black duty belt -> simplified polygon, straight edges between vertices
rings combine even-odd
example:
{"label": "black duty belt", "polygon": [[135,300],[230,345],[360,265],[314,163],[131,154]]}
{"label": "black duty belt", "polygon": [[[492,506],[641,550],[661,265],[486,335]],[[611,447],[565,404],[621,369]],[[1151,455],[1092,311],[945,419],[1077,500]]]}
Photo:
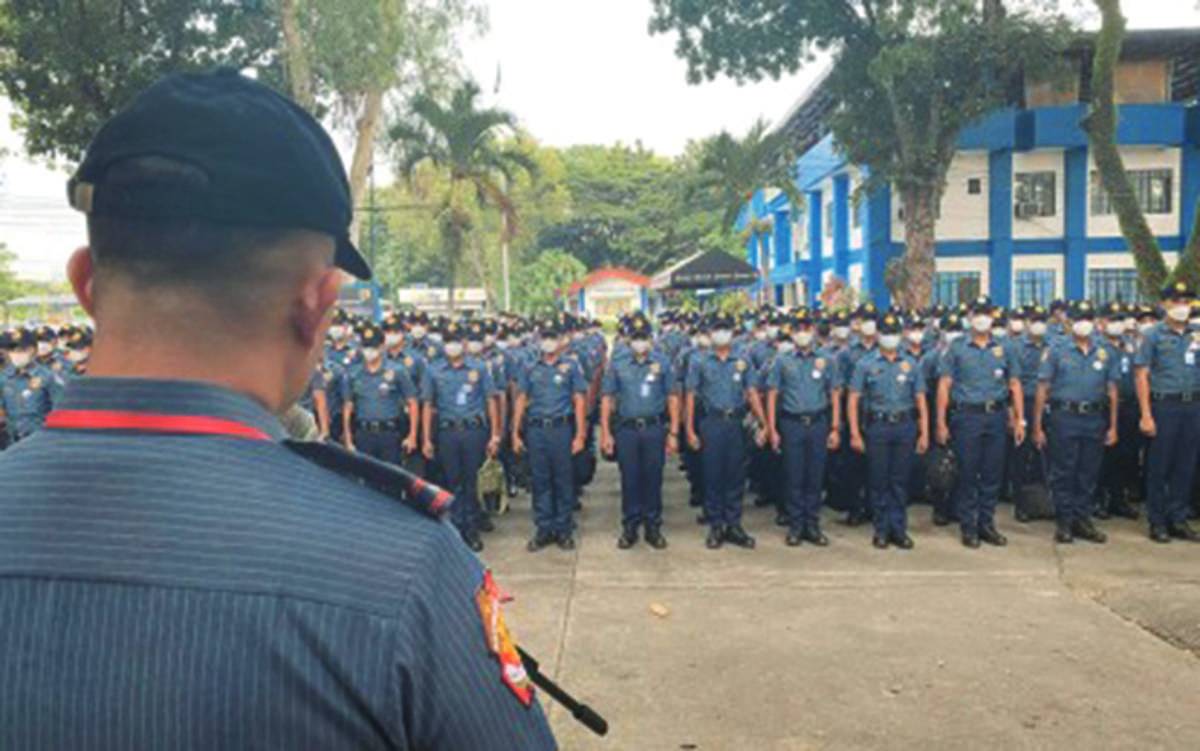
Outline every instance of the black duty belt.
{"label": "black duty belt", "polygon": [[706,411],[705,416],[725,420],[740,420],[744,418],[747,410],[743,409],[723,410],[711,409]]}
{"label": "black duty belt", "polygon": [[632,428],[637,430],[641,430],[661,426],[667,422],[667,417],[662,415],[657,416],[621,419],[618,423],[618,428],[623,429]]}
{"label": "black duty belt", "polygon": [[897,412],[891,412],[873,411],[867,414],[870,423],[900,424],[913,420],[916,415],[916,409],[910,409]]}
{"label": "black duty belt", "polygon": [[1078,415],[1085,415],[1100,414],[1105,411],[1106,403],[1099,401],[1094,401],[1086,402],[1080,401],[1054,400],[1051,405],[1054,411],[1061,411]]}
{"label": "black duty belt", "polygon": [[562,416],[550,418],[542,418],[530,417],[526,419],[530,427],[543,428],[565,426],[570,424],[572,420],[572,416]]}
{"label": "black duty belt", "polygon": [[809,412],[800,413],[790,412],[782,412],[780,418],[781,420],[793,422],[797,422],[804,426],[811,426],[819,423],[829,418],[829,410],[820,410]]}
{"label": "black duty belt", "polygon": [[485,427],[485,422],[482,416],[455,420],[447,419],[439,420],[438,425],[439,429],[444,430],[464,430],[477,429]]}
{"label": "black duty belt", "polygon": [[395,419],[391,420],[356,420],[354,424],[355,429],[359,431],[372,432],[387,432],[398,431],[407,426],[407,420]]}
{"label": "black duty belt", "polygon": [[1008,400],[996,400],[977,403],[959,403],[954,405],[953,410],[958,412],[982,414],[992,414],[1004,411],[1008,408]]}
{"label": "black duty belt", "polygon": [[1180,393],[1152,393],[1152,401],[1158,402],[1177,403],[1185,403],[1200,402],[1200,392],[1184,392]]}

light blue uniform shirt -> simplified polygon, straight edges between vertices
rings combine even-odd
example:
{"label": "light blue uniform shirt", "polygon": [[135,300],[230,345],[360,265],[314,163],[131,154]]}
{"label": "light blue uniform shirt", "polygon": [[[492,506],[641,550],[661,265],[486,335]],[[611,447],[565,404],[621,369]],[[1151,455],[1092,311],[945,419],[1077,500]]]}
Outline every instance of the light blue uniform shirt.
{"label": "light blue uniform shirt", "polygon": [[538,419],[550,419],[573,415],[573,396],[587,393],[588,385],[578,361],[570,357],[560,357],[552,364],[541,359],[518,374],[516,380],[517,390],[528,398],[526,415]]}
{"label": "light blue uniform shirt", "polygon": [[1200,391],[1200,334],[1186,330],[1178,334],[1165,323],[1158,323],[1147,333],[1134,359],[1135,368],[1149,368],[1151,391],[1156,394],[1171,394],[1192,393]]}
{"label": "light blue uniform shirt", "polygon": [[833,391],[842,387],[840,373],[836,358],[830,356],[829,352],[811,347],[809,350],[795,350],[789,353],[781,353],[776,356],[765,376],[765,389],[778,391],[778,409],[783,412],[796,414],[823,411],[830,407]]}
{"label": "light blue uniform shirt", "polygon": [[14,439],[25,438],[39,429],[52,408],[54,391],[61,385],[55,382],[61,380],[60,376],[46,368],[38,365],[31,365],[19,371],[10,364],[0,375],[0,403],[6,416],[8,435]]}
{"label": "light blue uniform shirt", "polygon": [[976,404],[1004,401],[1009,397],[1009,380],[1021,376],[1020,366],[1014,349],[1006,346],[996,339],[991,339],[983,346],[976,345],[971,339],[965,337],[952,343],[943,358],[941,377],[950,376],[953,380],[951,399],[954,404]]}
{"label": "light blue uniform shirt", "polygon": [[373,421],[385,421],[396,420],[407,416],[407,400],[417,398],[417,392],[407,371],[401,366],[393,366],[385,360],[376,371],[372,372],[365,366],[352,373],[343,381],[342,392],[343,400],[350,400],[354,405],[354,416],[356,420]]}
{"label": "light blue uniform shirt", "polygon": [[420,391],[422,400],[437,409],[437,419],[455,421],[479,418],[486,418],[488,399],[495,395],[496,391],[486,364],[476,358],[466,357],[453,367],[449,361],[443,358],[430,363],[426,369]]}
{"label": "light blue uniform shirt", "polygon": [[696,355],[689,365],[685,383],[685,390],[696,394],[696,398],[707,412],[723,412],[744,409],[747,405],[747,390],[756,388],[755,375],[748,358],[732,352],[723,360],[711,350]]}
{"label": "light blue uniform shirt", "polygon": [[602,393],[615,399],[617,416],[622,419],[632,419],[654,417],[666,414],[668,397],[680,391],[666,355],[652,351],[641,359],[630,353],[619,357],[615,349],[613,357],[605,371],[602,382]]}
{"label": "light blue uniform shirt", "polygon": [[1074,342],[1047,349],[1039,366],[1038,381],[1049,384],[1049,399],[1074,402],[1094,402],[1107,401],[1108,385],[1117,383],[1120,377],[1120,367],[1118,359],[1113,357],[1108,348],[1089,342],[1086,354]]}
{"label": "light blue uniform shirt", "polygon": [[861,394],[860,416],[873,412],[894,413],[914,409],[917,395],[924,395],[926,386],[923,374],[915,359],[905,353],[898,353],[894,360],[890,360],[878,351],[862,358],[856,367],[850,386],[851,391]]}

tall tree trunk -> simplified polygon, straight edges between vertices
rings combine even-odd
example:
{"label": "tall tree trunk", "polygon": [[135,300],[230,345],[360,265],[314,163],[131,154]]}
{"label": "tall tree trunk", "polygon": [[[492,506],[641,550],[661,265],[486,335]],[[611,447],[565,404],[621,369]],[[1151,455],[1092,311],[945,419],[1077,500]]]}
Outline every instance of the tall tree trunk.
{"label": "tall tree trunk", "polygon": [[1193,289],[1200,288],[1200,201],[1198,201],[1193,225],[1189,241],[1180,257],[1179,264],[1176,269],[1176,277],[1186,281]]}
{"label": "tall tree trunk", "polygon": [[360,114],[356,120],[355,141],[349,174],[349,178],[352,201],[355,210],[350,231],[351,238],[358,239],[362,224],[362,204],[374,152],[378,128],[382,118],[382,113],[384,93],[381,89],[369,91],[364,95]]}
{"label": "tall tree trunk", "polygon": [[1110,197],[1126,242],[1135,259],[1142,295],[1155,300],[1168,277],[1160,247],[1139,206],[1116,141],[1117,110],[1114,97],[1114,74],[1119,58],[1126,25],[1120,6],[1120,0],[1094,0],[1102,15],[1102,26],[1097,38],[1093,66],[1091,109],[1082,124],[1089,137],[1089,142],[1105,190]]}
{"label": "tall tree trunk", "polygon": [[935,270],[936,224],[936,206],[939,200],[936,191],[927,188],[912,187],[902,190],[902,199],[905,212],[905,241],[906,247],[898,280],[900,289],[892,290],[894,295],[898,293],[898,303],[907,311],[921,310],[931,303]]}
{"label": "tall tree trunk", "polygon": [[299,105],[310,112],[315,109],[315,100],[313,92],[313,80],[310,61],[300,28],[298,0],[280,0],[280,17],[283,40],[284,60],[292,96]]}

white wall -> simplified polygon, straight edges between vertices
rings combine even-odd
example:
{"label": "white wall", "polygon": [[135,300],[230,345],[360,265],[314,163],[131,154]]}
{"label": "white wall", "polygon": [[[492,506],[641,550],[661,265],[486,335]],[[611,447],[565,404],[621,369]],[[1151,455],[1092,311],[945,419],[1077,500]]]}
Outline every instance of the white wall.
{"label": "white wall", "polygon": [[[1127,170],[1169,169],[1173,172],[1171,214],[1146,214],[1146,219],[1151,230],[1159,237],[1179,235],[1182,167],[1181,160],[1181,151],[1177,148],[1153,147],[1122,147],[1121,151]],[[1096,169],[1094,160],[1090,159],[1087,191],[1088,223],[1087,233],[1091,237],[1117,237],[1122,235],[1116,214],[1096,216],[1091,215],[1092,187],[1091,175]]]}
{"label": "white wall", "polygon": [[[1022,220],[1013,216],[1013,239],[1033,239],[1060,238],[1065,236],[1065,183],[1064,152],[1060,149],[1045,149],[1028,152],[1015,153],[1013,157],[1013,200],[1016,201],[1016,177],[1017,173],[1051,171],[1055,171],[1056,215]],[[1015,211],[1013,206],[1008,211]]]}
{"label": "white wall", "polygon": [[[1113,252],[1111,253],[1094,253],[1086,255],[1086,267],[1088,271],[1095,269],[1135,269],[1135,262],[1132,254],[1127,252]],[[1164,262],[1168,269],[1173,269],[1178,261],[1178,252],[1162,252]]]}
{"label": "white wall", "polygon": [[587,314],[594,317],[604,315],[613,315],[620,312],[631,312],[639,309],[641,304],[641,287],[627,281],[616,279],[608,279],[584,288],[584,303]]}
{"label": "white wall", "polygon": [[[974,240],[986,240],[989,236],[989,154],[985,151],[960,151],[955,155],[947,174],[947,182],[935,230],[937,241]],[[904,243],[904,222],[901,216],[903,206],[898,192],[892,191],[892,241],[899,243]],[[969,195],[968,182],[973,179],[979,180],[981,188],[979,195]]]}
{"label": "white wall", "polygon": [[1055,281],[1054,298],[1065,298],[1065,266],[1064,257],[1057,255],[1013,255],[1012,260],[1012,275],[1010,293],[1012,300],[1016,301],[1016,286],[1017,272],[1024,270],[1050,270],[1055,272]]}
{"label": "white wall", "polygon": [[863,263],[856,263],[848,266],[848,285],[862,292],[863,268]]}

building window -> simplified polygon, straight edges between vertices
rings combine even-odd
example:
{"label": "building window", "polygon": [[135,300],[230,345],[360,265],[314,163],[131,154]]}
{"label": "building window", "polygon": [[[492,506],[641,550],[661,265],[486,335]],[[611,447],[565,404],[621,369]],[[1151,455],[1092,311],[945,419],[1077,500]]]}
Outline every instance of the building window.
{"label": "building window", "polygon": [[934,294],[934,304],[953,306],[958,305],[960,301],[970,301],[979,297],[981,284],[981,273],[976,271],[956,271],[952,272],[939,272],[935,273]]}
{"label": "building window", "polygon": [[1016,305],[1025,305],[1036,304],[1044,307],[1048,306],[1055,296],[1056,286],[1056,271],[1047,269],[1034,269],[1032,270],[1017,270],[1015,276],[1014,297]]}
{"label": "building window", "polygon": [[1136,269],[1096,269],[1090,271],[1088,275],[1088,296],[1096,305],[1102,305],[1116,301],[1128,303],[1139,303],[1143,301],[1138,288],[1138,279]]}
{"label": "building window", "polygon": [[[1152,169],[1150,170],[1132,170],[1127,173],[1139,206],[1144,214],[1172,214],[1172,205],[1173,169]],[[1114,207],[1109,194],[1104,188],[1102,179],[1098,171],[1092,171],[1091,176],[1091,213],[1095,216],[1111,215],[1115,213]]]}
{"label": "building window", "polygon": [[1056,173],[1052,171],[1021,173],[1016,174],[1015,193],[1015,216],[1019,219],[1029,219],[1039,217],[1053,217],[1057,214],[1056,199]]}
{"label": "building window", "polygon": [[862,226],[862,211],[864,207],[862,201],[851,199],[849,203],[849,208],[851,220],[851,225],[852,229],[860,229]]}
{"label": "building window", "polygon": [[967,191],[968,195],[982,195],[982,180],[979,178],[970,178],[967,182]]}
{"label": "building window", "polygon": [[827,238],[833,238],[833,215],[834,215],[832,202],[828,202],[824,207],[824,215],[823,219],[824,225],[824,236]]}
{"label": "building window", "polygon": [[760,245],[760,252],[762,253],[761,266],[765,274],[768,273],[772,267],[774,259],[773,256],[773,238],[769,235],[764,235]]}

